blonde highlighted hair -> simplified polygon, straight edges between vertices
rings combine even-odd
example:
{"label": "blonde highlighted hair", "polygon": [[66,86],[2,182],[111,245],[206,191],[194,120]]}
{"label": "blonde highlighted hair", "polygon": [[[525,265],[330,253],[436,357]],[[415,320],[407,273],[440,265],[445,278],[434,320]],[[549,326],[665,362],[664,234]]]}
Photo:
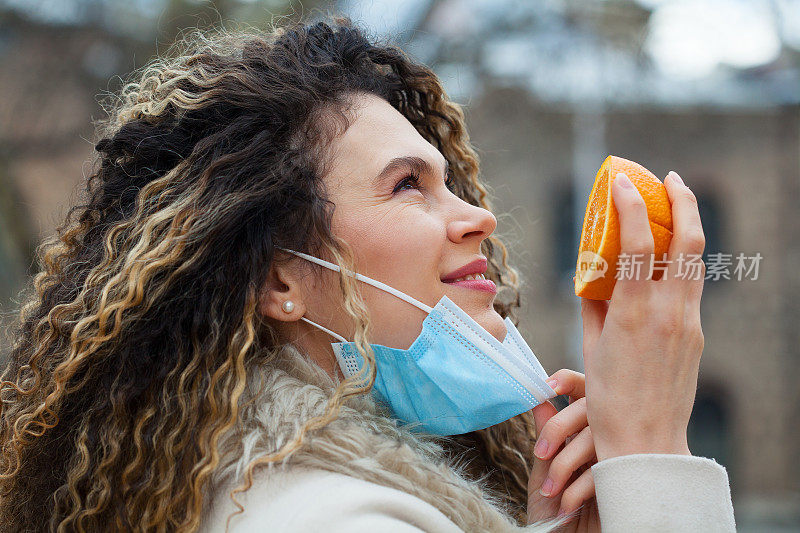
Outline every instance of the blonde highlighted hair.
{"label": "blonde highlighted hair", "polygon": [[[322,186],[328,142],[347,128],[350,96],[361,91],[379,95],[401,112],[449,161],[457,194],[467,202],[489,208],[486,188],[480,183],[477,157],[469,142],[461,107],[449,101],[433,71],[409,59],[399,48],[372,40],[343,16],[327,22],[290,24],[267,31],[194,31],[134,75],[119,93],[105,102],[109,117],[98,125],[96,169],[87,180],[85,202],[71,208],[62,226],[37,249],[40,269],[20,316],[9,362],[0,382],[0,524],[12,531],[197,530],[212,487],[229,477],[241,481],[230,497],[251,487],[255,468],[296,462],[344,472],[412,492],[432,503],[465,530],[491,529],[524,521],[534,430],[533,417],[526,413],[495,427],[445,441],[408,432],[368,399],[375,375],[356,376],[341,383],[328,382],[257,313],[258,294],[280,247],[306,251],[354,269],[352,252],[330,230],[331,205]],[[511,298],[495,303],[499,314],[508,317],[519,303],[518,278],[498,237],[484,241],[490,276]],[[340,276],[345,311],[356,324],[355,342],[363,356],[373,362],[368,342],[369,318],[353,278]],[[358,424],[366,424],[403,450],[377,472],[354,469],[352,460],[378,438]],[[403,457],[421,460],[416,468],[401,465]]]}

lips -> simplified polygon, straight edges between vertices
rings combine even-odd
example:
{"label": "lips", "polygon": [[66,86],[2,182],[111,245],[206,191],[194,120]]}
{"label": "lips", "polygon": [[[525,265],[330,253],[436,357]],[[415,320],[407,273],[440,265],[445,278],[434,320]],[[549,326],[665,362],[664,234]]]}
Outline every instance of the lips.
{"label": "lips", "polygon": [[474,279],[470,280],[466,280],[450,282],[447,282],[448,284],[465,288],[470,289],[488,292],[492,294],[497,294],[497,289],[495,284],[492,280],[486,279]]}
{"label": "lips", "polygon": [[467,264],[444,276],[441,280],[446,283],[452,282],[461,278],[472,275],[483,275],[487,270],[488,266],[488,262],[486,258],[479,258]]}
{"label": "lips", "polygon": [[484,258],[480,258],[446,275],[442,280],[445,283],[470,289],[488,292],[496,295],[497,289],[495,284],[492,280],[486,279],[485,274],[488,267],[488,261]]}

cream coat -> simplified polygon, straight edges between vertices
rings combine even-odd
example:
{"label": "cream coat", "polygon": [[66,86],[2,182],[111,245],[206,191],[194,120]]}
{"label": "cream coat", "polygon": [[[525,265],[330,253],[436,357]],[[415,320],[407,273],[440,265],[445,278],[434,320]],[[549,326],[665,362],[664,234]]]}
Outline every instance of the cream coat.
{"label": "cream coat", "polygon": [[[367,398],[362,397],[343,408],[339,418],[309,438],[306,444],[281,464],[254,470],[253,487],[235,497],[246,509],[232,517],[228,531],[242,533],[269,531],[338,533],[380,531],[450,533],[461,531],[549,531],[547,527],[534,525],[521,528],[513,523],[477,482],[466,480],[457,466],[446,463],[436,442],[421,439],[399,428]],[[603,532],[664,531],[736,532],[727,473],[723,466],[708,458],[659,454],[635,454],[602,461],[592,466]],[[266,393],[243,414],[252,419],[252,429],[241,438],[230,437],[223,445],[228,451],[226,467],[219,470],[208,496],[201,532],[224,532],[227,518],[237,510],[228,493],[240,483],[247,464],[254,458],[281,446],[294,434],[301,421],[322,413],[334,383],[293,348],[286,348],[281,370],[274,370],[264,376]]]}

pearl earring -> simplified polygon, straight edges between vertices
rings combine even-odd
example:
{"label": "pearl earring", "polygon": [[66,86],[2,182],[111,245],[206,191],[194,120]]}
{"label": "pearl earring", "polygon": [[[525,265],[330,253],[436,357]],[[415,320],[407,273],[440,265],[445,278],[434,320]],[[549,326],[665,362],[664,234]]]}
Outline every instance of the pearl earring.
{"label": "pearl earring", "polygon": [[283,302],[282,307],[283,311],[287,313],[291,313],[294,309],[295,305],[291,300],[286,300],[288,301]]}

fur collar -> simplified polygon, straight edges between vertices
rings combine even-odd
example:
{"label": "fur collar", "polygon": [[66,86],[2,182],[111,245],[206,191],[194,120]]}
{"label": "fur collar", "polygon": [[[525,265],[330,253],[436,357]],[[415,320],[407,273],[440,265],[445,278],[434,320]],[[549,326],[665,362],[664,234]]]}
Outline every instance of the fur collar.
{"label": "fur collar", "polygon": [[[338,417],[322,428],[308,432],[303,443],[279,462],[262,465],[257,468],[282,469],[296,466],[337,472],[410,493],[438,508],[464,531],[521,531],[536,532],[551,531],[550,525],[520,527],[488,492],[482,482],[466,479],[464,465],[447,457],[442,444],[443,438],[413,433],[399,425],[368,394],[348,399],[341,408]],[[251,379],[242,410],[242,431],[230,432],[220,444],[224,458],[211,483],[211,493],[227,498],[227,491],[215,490],[223,484],[241,484],[251,461],[280,449],[293,440],[305,422],[324,413],[337,383],[293,346],[286,345],[274,365],[265,366],[263,373]]]}

